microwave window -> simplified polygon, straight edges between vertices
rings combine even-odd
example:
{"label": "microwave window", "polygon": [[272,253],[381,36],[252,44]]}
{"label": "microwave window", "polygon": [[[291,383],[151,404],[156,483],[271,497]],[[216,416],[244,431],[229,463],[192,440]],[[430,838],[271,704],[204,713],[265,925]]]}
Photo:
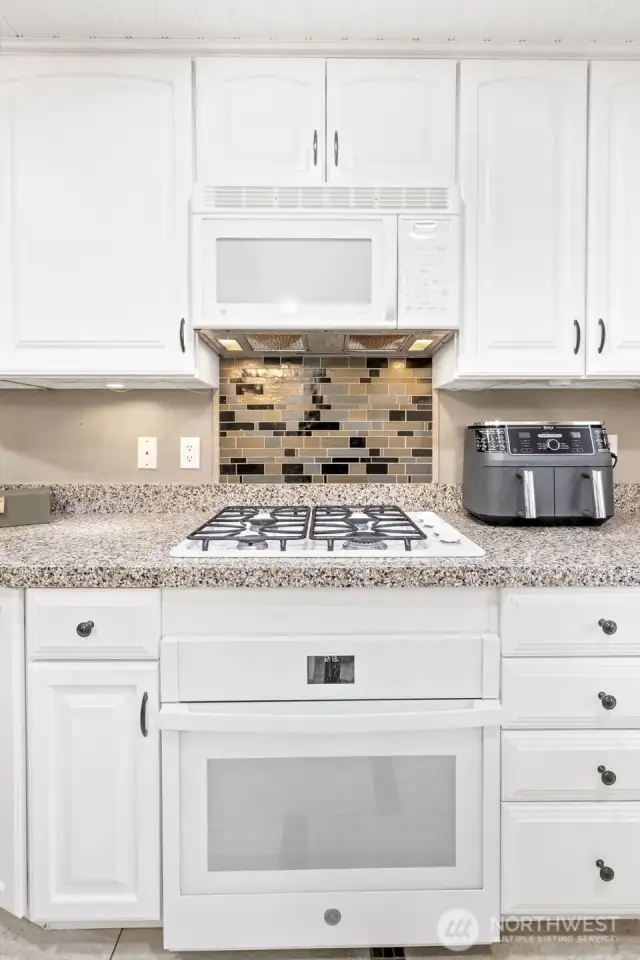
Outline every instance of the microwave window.
{"label": "microwave window", "polygon": [[298,305],[331,304],[370,304],[372,297],[372,241],[367,238],[338,239],[302,238],[219,238],[216,243],[217,300],[219,304],[276,304],[293,313]]}

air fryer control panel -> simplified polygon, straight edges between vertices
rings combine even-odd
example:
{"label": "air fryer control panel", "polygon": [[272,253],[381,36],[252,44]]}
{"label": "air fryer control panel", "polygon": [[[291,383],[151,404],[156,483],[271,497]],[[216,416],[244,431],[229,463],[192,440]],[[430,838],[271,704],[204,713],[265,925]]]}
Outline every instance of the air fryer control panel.
{"label": "air fryer control panel", "polygon": [[477,426],[475,430],[476,450],[483,453],[509,453],[516,456],[575,455],[589,455],[610,449],[605,429],[601,425],[513,424]]}

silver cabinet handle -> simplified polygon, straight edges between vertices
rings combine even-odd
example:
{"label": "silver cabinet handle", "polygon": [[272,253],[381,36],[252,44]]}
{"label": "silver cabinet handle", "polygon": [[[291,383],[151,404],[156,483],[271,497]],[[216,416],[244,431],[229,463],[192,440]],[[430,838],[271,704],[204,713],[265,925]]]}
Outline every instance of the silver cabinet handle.
{"label": "silver cabinet handle", "polygon": [[339,145],[338,132],[334,130],[334,164],[337,168],[339,161]]}
{"label": "silver cabinet handle", "polygon": [[318,156],[318,131],[314,129],[313,138],[313,162],[314,166],[317,166]]}
{"label": "silver cabinet handle", "polygon": [[593,498],[593,516],[598,519],[606,519],[605,501],[602,474],[601,470],[592,469],[583,472],[581,476],[585,479],[591,479]]}
{"label": "silver cabinet handle", "polygon": [[527,519],[537,519],[537,513],[534,476],[532,469],[523,469],[515,475],[522,481],[524,500],[524,517]]}

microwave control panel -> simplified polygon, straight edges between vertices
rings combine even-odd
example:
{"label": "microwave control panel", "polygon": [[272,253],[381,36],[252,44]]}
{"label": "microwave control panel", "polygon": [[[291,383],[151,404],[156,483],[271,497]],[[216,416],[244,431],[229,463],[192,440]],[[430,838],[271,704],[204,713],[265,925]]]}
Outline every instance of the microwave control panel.
{"label": "microwave control panel", "polygon": [[460,252],[459,217],[450,215],[440,217],[436,216],[414,217],[400,216],[398,224],[398,317],[399,327],[417,327],[455,329],[459,326]]}

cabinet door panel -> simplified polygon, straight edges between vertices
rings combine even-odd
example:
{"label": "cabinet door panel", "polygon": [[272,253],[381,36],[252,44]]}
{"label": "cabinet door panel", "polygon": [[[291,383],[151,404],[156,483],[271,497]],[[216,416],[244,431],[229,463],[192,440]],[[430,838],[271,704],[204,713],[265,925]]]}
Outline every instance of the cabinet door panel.
{"label": "cabinet door panel", "polygon": [[26,914],[26,753],[25,732],[23,591],[0,589],[0,874],[0,908],[20,917]]}
{"label": "cabinet door panel", "polygon": [[[507,376],[578,376],[584,374],[584,327],[587,65],[582,63],[480,61],[461,64],[460,175],[465,212],[465,262],[463,323],[460,338],[460,373]],[[576,322],[581,326],[580,347]]]}
{"label": "cabinet door panel", "polygon": [[297,185],[320,184],[324,181],[325,65],[323,59],[251,58],[222,58],[197,61],[197,176],[199,180],[218,185]]}
{"label": "cabinet door panel", "polygon": [[[28,667],[29,719],[30,914],[35,921],[101,921],[154,920],[160,917],[159,752],[157,725],[158,695],[158,669],[156,664],[70,664],[36,663]],[[145,692],[148,736],[142,736],[141,707]]]}
{"label": "cabinet door panel", "polygon": [[588,310],[587,373],[595,375],[626,375],[640,377],[640,317],[638,313],[640,292],[640,177],[640,64],[631,62],[594,63],[591,68],[589,164]]}
{"label": "cabinet door panel", "polygon": [[452,61],[410,59],[350,60],[335,59],[327,61],[327,179],[331,184],[386,186],[449,184],[455,179],[455,158],[456,64]]}
{"label": "cabinet door panel", "polygon": [[178,331],[187,307],[188,204],[191,181],[191,80],[189,60],[98,57],[14,57],[0,62],[0,313],[0,372],[19,374],[181,373],[193,364],[193,342],[188,335],[183,354]]}

